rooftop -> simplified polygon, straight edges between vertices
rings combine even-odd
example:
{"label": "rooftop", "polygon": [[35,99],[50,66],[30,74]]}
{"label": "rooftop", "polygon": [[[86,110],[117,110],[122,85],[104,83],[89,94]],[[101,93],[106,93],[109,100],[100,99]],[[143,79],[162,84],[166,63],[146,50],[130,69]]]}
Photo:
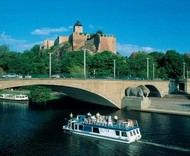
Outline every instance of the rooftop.
{"label": "rooftop", "polygon": [[82,25],[79,20],[77,20],[74,26],[82,26]]}

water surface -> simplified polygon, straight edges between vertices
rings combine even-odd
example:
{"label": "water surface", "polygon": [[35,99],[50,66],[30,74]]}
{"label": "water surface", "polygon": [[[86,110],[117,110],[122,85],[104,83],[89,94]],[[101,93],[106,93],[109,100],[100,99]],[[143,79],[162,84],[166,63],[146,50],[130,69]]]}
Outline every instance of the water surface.
{"label": "water surface", "polygon": [[[64,156],[62,155],[81,156],[97,155],[104,156],[120,156],[127,155],[131,156],[152,155],[157,156],[162,155],[190,155],[190,118],[186,116],[180,116],[150,113],[131,111],[124,111],[95,106],[85,105],[81,107],[77,107],[69,104],[66,108],[65,106],[65,102],[62,102],[42,107],[30,106],[26,103],[17,103],[0,101],[0,155],[36,156],[40,155],[51,156]],[[101,114],[110,115],[116,115],[120,118],[126,118],[137,119],[141,128],[142,138],[140,141],[129,144],[120,143],[98,139],[85,137],[86,136],[71,135],[63,132],[62,127],[65,123],[65,118],[69,118],[71,111],[74,115],[81,114],[85,114],[90,111],[92,115],[98,112]]]}

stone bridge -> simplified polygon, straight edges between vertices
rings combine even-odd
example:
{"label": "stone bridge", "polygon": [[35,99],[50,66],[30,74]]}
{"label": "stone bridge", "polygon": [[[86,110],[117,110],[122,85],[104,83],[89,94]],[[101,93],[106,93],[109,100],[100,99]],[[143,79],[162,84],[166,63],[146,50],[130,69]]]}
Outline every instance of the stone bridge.
{"label": "stone bridge", "polygon": [[56,91],[61,92],[62,92],[73,98],[89,102],[96,104],[112,107],[122,108],[121,107],[121,101],[125,95],[125,89],[130,86],[146,85],[146,86],[150,91],[150,96],[164,97],[163,96],[169,93],[173,86],[176,86],[170,81],[151,81],[143,80],[139,81],[135,80],[125,80],[103,79],[14,79],[10,80],[6,79],[2,79],[1,81],[0,79],[0,89],[12,88],[16,87],[34,85],[43,85],[51,88]]}

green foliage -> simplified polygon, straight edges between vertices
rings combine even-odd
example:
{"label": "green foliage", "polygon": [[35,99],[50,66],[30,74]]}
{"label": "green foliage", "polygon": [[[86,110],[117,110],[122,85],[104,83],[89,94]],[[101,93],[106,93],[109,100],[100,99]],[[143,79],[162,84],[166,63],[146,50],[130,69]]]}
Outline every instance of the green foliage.
{"label": "green foliage", "polygon": [[110,75],[112,73],[113,67],[113,58],[112,53],[108,52],[109,51],[105,51],[101,53],[97,53],[94,57],[92,61],[92,66],[95,70],[96,71],[96,75]]}
{"label": "green foliage", "polygon": [[31,52],[32,51],[37,54],[38,54],[38,53],[40,49],[40,45],[35,45],[31,48]]}
{"label": "green foliage", "polygon": [[98,34],[103,35],[103,31],[101,30],[99,30],[95,33]]}
{"label": "green foliage", "polygon": [[3,57],[4,54],[8,52],[9,52],[9,48],[5,45],[0,45],[0,58]]}
{"label": "green foliage", "polygon": [[163,67],[165,67],[166,72],[169,78],[180,78],[182,75],[183,69],[183,65],[184,59],[183,55],[180,54],[173,50],[169,50],[171,51],[167,51],[163,58],[162,63],[163,63]]}
{"label": "green foliage", "polygon": [[147,58],[149,58],[149,62],[151,62],[150,56],[146,55],[148,54],[142,53],[140,53],[134,56],[135,57],[130,58],[127,60],[129,65],[129,70],[130,70],[129,72],[131,77],[135,77],[146,78],[147,64]]}
{"label": "green foliage", "polygon": [[[165,54],[160,52],[153,52],[148,54],[144,52],[138,52],[128,58],[122,56],[118,53],[114,54],[108,51],[92,54],[86,51],[86,72],[87,76],[93,77],[95,76],[97,78],[106,76],[113,77],[114,73],[114,61],[115,59],[116,78],[130,77],[138,77],[143,79],[147,79],[147,58],[149,58],[149,78],[153,78],[153,63],[154,65],[154,74],[155,78],[162,78],[166,79],[171,78],[178,79],[183,76],[183,62],[186,62],[185,66],[186,70],[190,71],[190,55],[186,54],[183,55],[173,50],[168,50]],[[52,74],[58,74],[62,73],[66,75],[70,75],[74,76],[76,75],[80,76],[84,74],[84,50],[75,51],[71,51],[71,46],[68,41],[66,43],[55,46],[50,49],[40,50],[40,45],[35,45],[29,50],[24,51],[23,53],[19,53],[10,51],[6,45],[0,45],[0,74],[13,72],[14,73],[24,75],[37,75],[42,74],[47,78],[49,74],[49,53],[52,53],[51,58],[51,68]],[[100,34],[104,33],[98,30],[95,36],[99,33]]]}
{"label": "green foliage", "polygon": [[0,67],[0,75],[5,73],[4,72],[4,71],[2,67]]}
{"label": "green foliage", "polygon": [[49,100],[51,99],[51,89],[45,87],[39,86],[34,86],[36,87],[31,87],[30,90],[30,99],[32,102],[39,103],[45,103]]}
{"label": "green foliage", "polygon": [[[128,72],[128,67],[125,58],[119,55],[115,54],[112,53],[108,51],[103,51],[105,52],[95,54],[93,57],[92,62],[90,68],[91,71],[93,71],[95,70],[97,76],[101,76],[105,75],[109,76],[113,76],[114,72],[114,61],[115,59],[116,71],[116,75],[120,74],[121,75],[126,75]],[[92,72],[91,73],[92,75]]]}
{"label": "green foliage", "polygon": [[69,68],[69,73],[73,76],[80,76],[80,78],[83,74],[84,76],[84,71],[83,67],[77,66],[73,66]]}
{"label": "green foliage", "polygon": [[[190,71],[190,55],[186,54],[184,54],[184,61],[186,64],[186,71]],[[190,75],[190,72],[189,73]]]}
{"label": "green foliage", "polygon": [[[84,51],[73,51],[71,52],[65,53],[63,57],[62,58],[61,63],[62,61],[62,72],[65,73],[70,73],[71,71],[73,72],[76,67],[79,68],[79,67],[82,68],[84,67]],[[88,71],[91,63],[92,57],[92,55],[91,54],[87,52],[86,55],[86,67]],[[79,73],[81,73],[80,70]]]}

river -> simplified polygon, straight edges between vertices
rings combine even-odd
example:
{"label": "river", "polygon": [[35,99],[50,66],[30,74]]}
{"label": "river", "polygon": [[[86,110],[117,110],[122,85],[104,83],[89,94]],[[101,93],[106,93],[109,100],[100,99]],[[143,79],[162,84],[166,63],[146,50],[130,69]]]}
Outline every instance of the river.
{"label": "river", "polygon": [[[184,116],[167,115],[163,114],[139,112],[135,111],[128,111],[118,110],[102,107],[87,105],[78,106],[82,103],[75,102],[71,101],[64,101],[54,104],[52,103],[42,107],[31,106],[26,103],[19,103],[0,101],[0,155],[12,156],[65,156],[109,156],[137,156],[148,155],[161,156],[168,155],[177,156],[190,155],[190,117]],[[62,131],[62,127],[65,122],[65,118],[68,118],[71,111],[74,115],[81,114],[85,114],[90,111],[93,114],[99,112],[100,114],[111,115],[116,115],[120,118],[126,118],[137,119],[141,129],[142,139],[137,142],[129,144],[120,143],[81,136],[67,134]],[[74,105],[70,104],[74,102]]]}

